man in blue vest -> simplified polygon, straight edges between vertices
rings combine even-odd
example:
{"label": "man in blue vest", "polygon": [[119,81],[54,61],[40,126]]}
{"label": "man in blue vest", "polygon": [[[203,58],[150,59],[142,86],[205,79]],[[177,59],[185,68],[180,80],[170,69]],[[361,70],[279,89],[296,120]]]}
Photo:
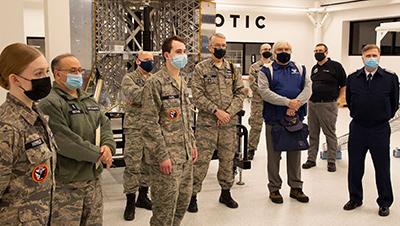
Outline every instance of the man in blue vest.
{"label": "man in blue vest", "polygon": [[[268,177],[269,182],[268,185],[271,201],[275,203],[283,203],[283,198],[279,192],[282,182],[279,172],[281,153],[273,148],[273,143],[271,131],[273,123],[279,123],[285,115],[293,116],[298,115],[302,122],[306,113],[306,104],[311,95],[311,82],[310,78],[306,76],[306,70],[304,66],[300,66],[294,62],[290,61],[292,50],[291,46],[287,41],[276,42],[273,46],[273,57],[275,60],[270,67],[262,67],[258,80],[259,92],[264,101],[264,106],[263,115],[266,125]],[[301,157],[301,152],[296,150],[287,151],[287,165],[288,183],[291,188],[289,196],[303,203],[309,202],[309,198],[302,192],[301,169],[300,165]]]}
{"label": "man in blue vest", "polygon": [[369,149],[375,170],[375,176],[378,193],[378,197],[377,202],[379,206],[378,214],[381,216],[388,216],[390,212],[389,208],[393,202],[393,194],[390,176],[390,136],[391,132],[389,121],[395,114],[399,107],[399,82],[396,74],[379,67],[380,52],[380,48],[373,44],[368,44],[362,50],[362,59],[365,66],[350,75],[347,80],[346,99],[352,119],[349,130],[348,151],[349,155],[348,174],[348,185],[350,200],[343,206],[344,210],[352,210],[362,205],[363,196],[362,179],[364,172],[365,157]]}

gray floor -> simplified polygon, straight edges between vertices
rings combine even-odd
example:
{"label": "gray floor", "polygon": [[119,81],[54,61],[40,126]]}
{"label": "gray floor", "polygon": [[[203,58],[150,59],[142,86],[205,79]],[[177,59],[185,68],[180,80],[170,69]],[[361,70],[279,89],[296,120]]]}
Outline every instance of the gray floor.
{"label": "gray floor", "polygon": [[[232,189],[233,197],[239,202],[239,208],[234,210],[226,208],[218,202],[220,189],[216,179],[217,161],[212,161],[208,174],[203,185],[203,190],[198,197],[199,212],[195,214],[187,213],[182,223],[183,226],[255,226],[272,225],[277,226],[281,225],[312,226],[317,225],[330,226],[361,225],[365,226],[388,225],[399,225],[400,215],[399,202],[396,198],[400,196],[400,159],[392,158],[392,182],[395,197],[395,201],[392,207],[390,216],[385,218],[377,216],[378,207],[375,201],[377,196],[372,162],[368,154],[366,162],[366,173],[364,179],[364,203],[362,207],[352,211],[343,211],[342,206],[348,201],[347,184],[347,152],[343,151],[343,159],[337,162],[337,173],[328,173],[326,169],[326,161],[319,159],[315,168],[301,171],[304,184],[304,191],[310,198],[310,203],[304,205],[289,197],[289,187],[284,183],[281,192],[284,197],[284,203],[279,205],[271,202],[268,198],[266,175],[266,162],[265,139],[263,135],[259,145],[259,150],[252,164],[252,169],[243,172],[243,178],[245,185],[235,185]],[[136,218],[133,222],[125,222],[122,217],[125,203],[125,197],[122,193],[122,179],[123,167],[104,171],[103,177],[104,209],[104,226],[137,225],[142,226],[147,225],[151,216],[151,211],[137,209]],[[348,131],[348,124],[350,120],[347,109],[340,109],[337,127],[337,134],[341,135]],[[281,166],[281,180],[286,181],[286,159],[283,155]],[[392,135],[392,147],[400,146],[400,132]],[[306,152],[303,152],[302,160],[306,161]],[[249,107],[246,100],[245,109]],[[247,121],[248,114],[243,121]],[[324,140],[322,134],[320,139]]]}

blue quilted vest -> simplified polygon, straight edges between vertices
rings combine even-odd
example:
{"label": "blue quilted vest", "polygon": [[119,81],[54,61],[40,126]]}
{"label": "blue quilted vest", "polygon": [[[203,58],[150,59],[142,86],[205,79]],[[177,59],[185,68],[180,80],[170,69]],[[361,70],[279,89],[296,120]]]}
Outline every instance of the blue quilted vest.
{"label": "blue quilted vest", "polygon": [[[290,99],[294,99],[300,94],[304,87],[305,81],[305,76],[306,70],[304,66],[302,66],[302,74],[300,74],[299,70],[294,62],[289,62],[289,64],[284,66],[278,64],[274,62],[272,65],[273,72],[271,77],[270,68],[264,66],[260,69],[267,77],[269,82],[269,86],[270,90],[282,96],[284,96]],[[286,114],[288,107],[284,106],[274,105],[270,103],[264,101],[263,114],[264,119],[267,124],[271,124],[279,122]],[[299,118],[302,122],[307,112],[307,107],[305,103],[298,111]]]}

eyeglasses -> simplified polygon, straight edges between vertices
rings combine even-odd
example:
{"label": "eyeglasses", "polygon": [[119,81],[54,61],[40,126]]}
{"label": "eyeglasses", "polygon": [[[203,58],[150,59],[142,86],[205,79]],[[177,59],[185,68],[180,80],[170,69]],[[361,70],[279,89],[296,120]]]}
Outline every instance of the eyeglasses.
{"label": "eyeglasses", "polygon": [[84,74],[85,70],[81,68],[72,68],[68,69],[56,69],[60,71],[65,71],[73,74],[77,74],[79,73]]}
{"label": "eyeglasses", "polygon": [[323,50],[314,50],[314,53],[325,53],[327,51]]}

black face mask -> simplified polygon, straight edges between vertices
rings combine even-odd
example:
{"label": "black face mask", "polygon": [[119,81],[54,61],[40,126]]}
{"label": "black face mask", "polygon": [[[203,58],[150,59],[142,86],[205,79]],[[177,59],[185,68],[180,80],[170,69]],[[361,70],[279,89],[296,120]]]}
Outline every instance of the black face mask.
{"label": "black face mask", "polygon": [[154,64],[152,60],[147,60],[149,61],[139,61],[141,62],[139,66],[145,71],[147,72],[151,72],[153,70]]}
{"label": "black face mask", "polygon": [[315,53],[314,56],[317,61],[321,61],[325,59],[325,53]]}
{"label": "black face mask", "polygon": [[271,57],[272,55],[273,54],[269,51],[265,51],[267,52],[263,52],[262,55],[263,57],[267,59]]}
{"label": "black face mask", "polygon": [[285,52],[280,52],[282,53],[278,53],[277,56],[277,60],[282,63],[284,64],[290,61],[291,56],[290,54]]}
{"label": "black face mask", "polygon": [[213,54],[217,59],[221,59],[225,56],[226,52],[226,49],[218,48],[214,48],[214,52]]}
{"label": "black face mask", "polygon": [[49,76],[43,78],[30,80],[25,78],[21,76],[18,76],[26,80],[31,82],[32,88],[33,89],[29,90],[28,91],[21,87],[24,91],[24,94],[30,99],[34,101],[37,101],[44,98],[45,97],[50,93],[52,87],[51,85],[51,81]]}

